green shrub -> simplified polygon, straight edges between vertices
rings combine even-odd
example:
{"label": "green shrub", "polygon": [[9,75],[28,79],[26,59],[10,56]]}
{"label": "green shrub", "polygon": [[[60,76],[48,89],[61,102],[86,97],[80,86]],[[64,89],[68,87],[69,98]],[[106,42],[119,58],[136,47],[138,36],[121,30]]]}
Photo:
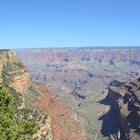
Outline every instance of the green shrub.
{"label": "green shrub", "polygon": [[[13,97],[11,91],[7,89],[7,88],[2,85],[0,85],[0,139],[3,140],[32,140],[32,135],[36,132],[37,128],[37,124],[35,120],[34,119],[24,120],[17,121],[15,118],[15,117],[17,114],[15,107],[13,103]],[[23,115],[25,115],[24,113]]]}

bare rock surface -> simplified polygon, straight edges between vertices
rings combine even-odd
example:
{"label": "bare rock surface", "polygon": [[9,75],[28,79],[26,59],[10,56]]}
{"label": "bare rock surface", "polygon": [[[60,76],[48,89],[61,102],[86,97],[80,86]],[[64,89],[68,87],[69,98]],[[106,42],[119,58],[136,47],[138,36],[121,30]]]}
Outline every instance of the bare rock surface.
{"label": "bare rock surface", "polygon": [[29,77],[28,72],[26,68],[23,64],[19,59],[17,59],[15,52],[6,50],[2,50],[4,51],[0,51],[0,79],[1,83],[3,82],[7,85],[15,90],[20,93],[22,93],[27,90],[27,89],[30,85]]}
{"label": "bare rock surface", "polygon": [[106,98],[107,101],[107,99],[113,102],[110,104],[111,108],[113,108],[116,114],[116,120],[114,121],[118,122],[118,125],[116,126],[116,130],[113,135],[117,138],[123,140],[139,140],[140,138],[140,113],[139,115],[140,109],[140,99],[139,101],[140,93],[140,83],[138,80],[140,78],[135,79],[131,79],[125,82],[122,82],[120,85],[120,81],[112,81],[112,83],[118,83],[117,85],[115,84],[108,87],[108,94]]}

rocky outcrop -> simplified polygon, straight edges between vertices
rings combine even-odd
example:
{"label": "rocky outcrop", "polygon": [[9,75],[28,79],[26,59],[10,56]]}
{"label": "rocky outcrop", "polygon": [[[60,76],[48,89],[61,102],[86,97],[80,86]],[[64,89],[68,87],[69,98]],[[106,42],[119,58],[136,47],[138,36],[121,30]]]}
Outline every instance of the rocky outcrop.
{"label": "rocky outcrop", "polygon": [[21,93],[25,92],[30,85],[29,78],[27,70],[21,61],[19,61],[16,57],[16,56],[15,52],[7,50],[4,50],[0,51],[0,83],[4,83],[9,87],[13,88],[16,92]]}
{"label": "rocky outcrop", "polygon": [[125,140],[139,140],[140,138],[140,83],[139,79],[140,79],[139,77],[138,79],[132,80],[125,82],[116,81],[116,80],[111,82],[109,87],[108,88],[108,93],[107,98],[114,102],[115,109],[117,113],[116,120],[116,121],[120,122],[119,123],[117,134],[118,135],[114,136],[114,139]]}
{"label": "rocky outcrop", "polygon": [[37,131],[33,136],[33,138],[38,140],[42,140],[43,138],[49,140],[53,140],[53,137],[51,127],[51,121],[49,116],[45,117],[47,116],[44,117],[42,114],[42,117],[41,115],[39,119],[41,120],[41,119],[44,121],[39,121],[38,130]]}

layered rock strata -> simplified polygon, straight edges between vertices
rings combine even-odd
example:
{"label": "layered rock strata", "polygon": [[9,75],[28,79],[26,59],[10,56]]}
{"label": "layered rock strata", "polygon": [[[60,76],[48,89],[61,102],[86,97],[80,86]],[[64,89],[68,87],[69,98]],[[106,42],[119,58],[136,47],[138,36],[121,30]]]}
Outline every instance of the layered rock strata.
{"label": "layered rock strata", "polygon": [[115,108],[117,112],[116,118],[116,122],[118,119],[119,124],[117,134],[116,139],[123,140],[139,140],[140,138],[140,78],[138,78],[134,80],[130,80],[126,82],[116,81],[116,80],[111,82],[109,87],[108,88],[108,93],[107,98],[113,101]]}
{"label": "layered rock strata", "polygon": [[9,87],[13,88],[16,92],[21,93],[25,92],[30,85],[29,78],[29,76],[27,70],[21,61],[19,61],[16,57],[16,56],[15,52],[7,50],[2,50],[4,51],[0,51],[0,83],[4,83],[3,82]]}

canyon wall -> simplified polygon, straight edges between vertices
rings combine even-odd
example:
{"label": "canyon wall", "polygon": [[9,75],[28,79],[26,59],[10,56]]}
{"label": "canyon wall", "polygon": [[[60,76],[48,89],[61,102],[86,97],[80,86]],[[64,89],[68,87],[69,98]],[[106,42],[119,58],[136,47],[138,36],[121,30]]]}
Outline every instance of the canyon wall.
{"label": "canyon wall", "polygon": [[106,98],[107,98],[114,102],[113,103],[111,106],[115,105],[114,106],[114,107],[117,113],[116,117],[116,121],[120,122],[119,123],[118,128],[116,132],[113,137],[117,140],[139,140],[140,138],[140,78],[136,78],[138,79],[130,79],[129,81],[125,82],[115,80],[111,82],[108,88],[108,94]]}
{"label": "canyon wall", "polygon": [[[34,139],[39,139],[37,140],[45,139],[52,140],[53,138],[51,127],[51,121],[50,116],[46,113],[41,112],[35,108],[34,109],[33,103],[35,99],[37,99],[35,92],[39,94],[35,87],[34,86],[34,89],[29,88],[34,84],[29,79],[28,71],[27,70],[23,63],[16,57],[16,53],[14,51],[6,50],[0,50],[0,84],[3,84],[9,88],[11,88],[13,93],[13,94],[17,94],[16,96],[20,95],[17,93],[20,93],[21,94],[19,98],[14,96],[13,96],[15,104],[16,104],[17,108],[17,110],[30,110],[30,116],[31,118],[34,117],[34,114],[36,114],[36,118],[35,116],[37,126],[38,126],[37,131],[33,136]],[[33,91],[32,90],[34,91],[32,96],[29,94]],[[21,113],[17,115],[22,115],[22,113]],[[20,102],[18,101],[19,99],[20,101]],[[28,101],[27,99],[28,96]],[[30,106],[29,104],[30,102]],[[27,104],[29,105],[26,105]],[[38,118],[40,119],[37,119]]]}
{"label": "canyon wall", "polygon": [[7,50],[2,50],[4,51],[0,51],[0,83],[3,83],[4,82],[7,86],[12,88],[17,92],[21,93],[25,92],[30,85],[29,78],[29,76],[27,70],[21,61],[19,61],[16,57],[16,56],[15,52]]}

